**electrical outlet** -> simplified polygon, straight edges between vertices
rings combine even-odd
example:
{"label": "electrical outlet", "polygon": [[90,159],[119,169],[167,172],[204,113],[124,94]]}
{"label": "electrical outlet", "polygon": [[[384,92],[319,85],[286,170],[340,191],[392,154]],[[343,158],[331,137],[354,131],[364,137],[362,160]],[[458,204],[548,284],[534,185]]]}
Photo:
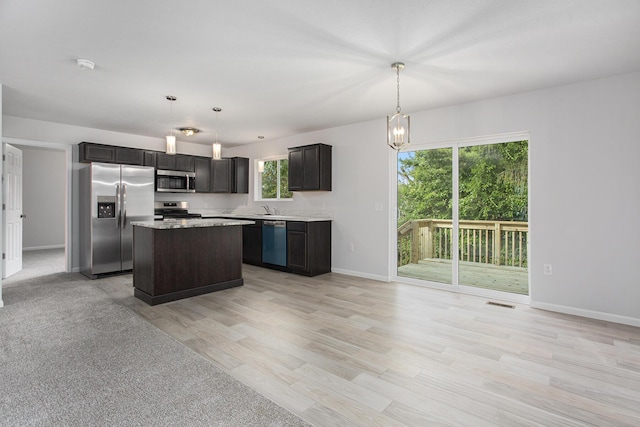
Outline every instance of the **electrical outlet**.
{"label": "electrical outlet", "polygon": [[350,252],[354,252],[354,243],[352,242],[351,241],[348,245],[348,251]]}
{"label": "electrical outlet", "polygon": [[550,264],[544,264],[544,274],[547,275],[552,275],[552,265]]}

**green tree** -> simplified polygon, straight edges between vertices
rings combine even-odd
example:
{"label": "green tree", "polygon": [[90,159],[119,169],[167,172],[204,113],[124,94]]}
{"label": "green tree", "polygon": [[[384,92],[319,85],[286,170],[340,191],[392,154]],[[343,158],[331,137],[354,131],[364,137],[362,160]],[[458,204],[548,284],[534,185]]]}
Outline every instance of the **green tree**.
{"label": "green tree", "polygon": [[402,224],[412,219],[429,218],[452,219],[452,148],[442,148],[440,149],[424,150],[408,153],[404,153],[399,156],[398,175],[398,206],[399,212],[398,223]]}
{"label": "green tree", "polygon": [[[459,215],[461,219],[476,220],[510,220],[527,221],[528,217],[528,141],[523,141],[465,147],[460,148],[458,152],[459,200]],[[452,148],[441,148],[399,154],[398,163],[398,206],[399,210],[398,225],[410,220],[424,218],[441,219],[452,219]]]}
{"label": "green tree", "polygon": [[[262,176],[262,199],[274,199],[278,198],[278,187],[280,191],[280,198],[292,198],[293,196],[292,192],[288,191],[288,160],[284,159],[279,160],[265,161]],[[280,181],[278,181],[278,168],[280,168]]]}
{"label": "green tree", "polygon": [[264,169],[262,175],[262,199],[277,198],[277,187],[278,183],[277,178],[277,173],[278,161],[264,161]]}

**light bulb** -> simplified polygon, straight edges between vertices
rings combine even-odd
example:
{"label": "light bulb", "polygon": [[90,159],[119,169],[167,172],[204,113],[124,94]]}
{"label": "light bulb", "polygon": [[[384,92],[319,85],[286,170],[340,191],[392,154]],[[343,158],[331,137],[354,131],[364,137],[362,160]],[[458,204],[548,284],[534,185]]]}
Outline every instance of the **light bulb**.
{"label": "light bulb", "polygon": [[213,159],[218,160],[222,159],[221,158],[221,144],[217,143],[213,143],[215,144],[212,144],[213,155]]}
{"label": "light bulb", "polygon": [[172,155],[176,154],[176,137],[172,135],[167,135],[166,138],[166,154]]}
{"label": "light bulb", "polygon": [[394,137],[394,143],[398,144],[402,144],[404,141],[405,130],[403,126],[397,125],[399,126],[394,127],[393,131]]}

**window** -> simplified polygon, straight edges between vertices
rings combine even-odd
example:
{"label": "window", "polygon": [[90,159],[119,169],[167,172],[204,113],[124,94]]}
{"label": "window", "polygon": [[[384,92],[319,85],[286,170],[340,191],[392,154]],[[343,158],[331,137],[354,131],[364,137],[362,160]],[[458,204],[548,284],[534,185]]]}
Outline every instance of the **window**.
{"label": "window", "polygon": [[258,200],[269,200],[290,199],[294,196],[288,189],[288,162],[287,158],[280,158],[263,161],[264,165],[263,172],[257,174],[259,182],[255,187],[261,190],[257,197]]}

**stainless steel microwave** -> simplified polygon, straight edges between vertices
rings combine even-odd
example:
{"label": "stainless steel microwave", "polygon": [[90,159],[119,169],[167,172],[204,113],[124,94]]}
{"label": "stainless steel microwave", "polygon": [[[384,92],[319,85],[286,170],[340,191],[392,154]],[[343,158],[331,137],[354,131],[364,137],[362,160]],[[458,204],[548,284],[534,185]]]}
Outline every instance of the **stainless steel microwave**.
{"label": "stainless steel microwave", "polygon": [[156,192],[172,192],[195,193],[195,173],[193,172],[172,171],[166,170],[156,170]]}

